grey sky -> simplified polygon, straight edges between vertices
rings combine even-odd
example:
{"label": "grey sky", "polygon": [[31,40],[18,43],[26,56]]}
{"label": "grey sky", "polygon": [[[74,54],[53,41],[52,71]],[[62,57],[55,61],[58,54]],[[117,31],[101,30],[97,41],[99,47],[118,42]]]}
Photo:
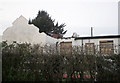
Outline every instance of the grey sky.
{"label": "grey sky", "polygon": [[81,36],[85,36],[90,35],[90,27],[94,27],[94,35],[105,35],[114,34],[118,34],[118,1],[120,0],[1,0],[0,3],[0,35],[2,35],[2,33],[7,27],[12,26],[12,22],[21,15],[28,19],[30,18],[32,19],[37,16],[38,10],[46,10],[50,15],[50,16],[61,24],[61,23],[65,23],[66,25],[65,29],[69,30],[68,31],[65,36],[71,36],[73,32],[77,32],[77,34]]}

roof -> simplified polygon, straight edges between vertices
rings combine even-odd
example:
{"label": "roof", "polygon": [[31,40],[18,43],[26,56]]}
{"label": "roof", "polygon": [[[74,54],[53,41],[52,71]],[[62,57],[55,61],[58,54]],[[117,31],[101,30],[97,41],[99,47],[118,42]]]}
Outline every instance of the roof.
{"label": "roof", "polygon": [[70,39],[74,37],[72,37],[64,37],[61,39]]}
{"label": "roof", "polygon": [[54,38],[62,38],[64,36],[57,34],[52,34],[50,35]]}
{"label": "roof", "polygon": [[108,36],[99,36],[87,37],[79,37],[75,38],[75,40],[84,39],[99,39],[104,38],[102,39],[107,38],[120,38],[120,35],[110,35]]}

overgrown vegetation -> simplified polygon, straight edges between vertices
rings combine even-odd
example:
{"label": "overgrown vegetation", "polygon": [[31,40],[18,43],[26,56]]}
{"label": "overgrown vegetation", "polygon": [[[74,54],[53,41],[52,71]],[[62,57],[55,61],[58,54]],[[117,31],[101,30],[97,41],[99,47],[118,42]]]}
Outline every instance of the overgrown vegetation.
{"label": "overgrown vegetation", "polygon": [[60,53],[62,54],[52,52],[51,54],[51,51],[45,53],[44,51],[43,53],[43,48],[38,45],[31,46],[30,44],[18,44],[14,43],[8,46],[6,42],[2,42],[2,81],[47,81],[60,82],[70,81],[74,82],[87,81],[92,81],[90,82],[97,81],[120,81],[119,76],[120,78],[120,55],[103,56],[91,55],[83,55],[76,52],[73,54],[68,54]]}

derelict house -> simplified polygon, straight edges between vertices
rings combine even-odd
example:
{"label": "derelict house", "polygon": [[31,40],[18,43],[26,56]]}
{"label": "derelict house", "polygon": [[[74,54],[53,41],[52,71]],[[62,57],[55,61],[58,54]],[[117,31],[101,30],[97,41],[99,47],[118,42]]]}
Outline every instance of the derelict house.
{"label": "derelict house", "polygon": [[55,48],[58,52],[62,53],[66,52],[71,54],[71,53],[75,52],[73,53],[83,53],[91,55],[97,54],[98,53],[103,55],[116,54],[120,54],[120,34],[118,35],[104,36],[100,36],[84,37],[72,37],[60,39],[56,39],[45,34],[44,32],[40,33],[39,34],[39,29],[35,26],[32,24],[28,24],[28,20],[22,16],[21,16],[14,21],[12,26],[7,28],[3,33],[2,37],[2,41],[7,41],[8,44],[10,44],[14,42],[14,41],[18,43],[29,43],[33,45],[36,44],[38,44],[42,47],[47,46],[45,45],[50,46],[56,46],[53,49]]}
{"label": "derelict house", "polygon": [[12,24],[13,24],[12,26],[7,28],[3,33],[2,37],[2,41],[7,41],[8,44],[10,44],[14,42],[21,43],[29,43],[33,45],[34,44],[39,44],[41,46],[45,46],[46,44],[48,45],[52,45],[56,44],[57,39],[51,37],[45,34],[44,32],[40,33],[39,34],[39,29],[35,26],[32,24],[28,24],[28,20],[22,16],[21,16],[15,20]]}
{"label": "derelict house", "polygon": [[112,35],[110,36],[101,36],[85,37],[81,37],[71,38],[65,39],[61,39],[59,43],[60,43],[60,48],[62,52],[64,51],[70,53],[72,53],[73,50],[77,51],[76,50],[78,51],[76,52],[84,53],[90,55],[99,54],[103,55],[116,54],[120,54],[120,41],[119,43],[120,39],[120,35]]}
{"label": "derelict house", "polygon": [[[99,53],[99,54],[103,55],[116,54],[120,54],[120,0],[118,3],[118,35],[101,36],[83,37],[76,37],[74,38],[70,37],[62,39],[59,40],[60,47],[60,51],[62,52],[66,52],[71,54],[73,50],[77,50],[77,52],[81,53],[90,54],[88,55],[92,54],[91,55]],[[78,49],[75,49],[76,48]]]}

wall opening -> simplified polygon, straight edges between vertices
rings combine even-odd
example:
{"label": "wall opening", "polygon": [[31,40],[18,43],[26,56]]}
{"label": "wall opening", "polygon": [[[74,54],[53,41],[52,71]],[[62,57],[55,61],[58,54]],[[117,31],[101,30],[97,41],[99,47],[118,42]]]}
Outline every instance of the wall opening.
{"label": "wall opening", "polygon": [[61,42],[60,45],[60,52],[63,53],[68,54],[72,54],[72,42]]}
{"label": "wall opening", "polygon": [[110,55],[114,53],[114,47],[113,40],[108,40],[110,41],[102,41],[98,42],[100,43],[100,53],[103,55]]}

